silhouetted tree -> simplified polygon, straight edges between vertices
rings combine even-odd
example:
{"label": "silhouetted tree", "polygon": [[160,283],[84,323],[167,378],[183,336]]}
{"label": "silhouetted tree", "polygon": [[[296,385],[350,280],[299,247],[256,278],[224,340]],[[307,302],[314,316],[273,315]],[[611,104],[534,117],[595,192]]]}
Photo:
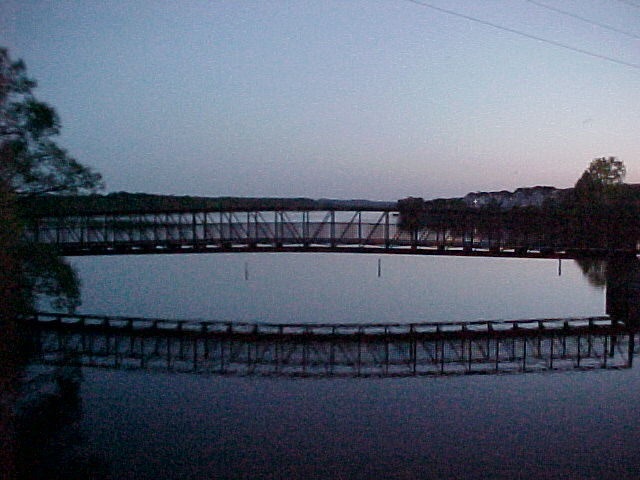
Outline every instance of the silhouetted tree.
{"label": "silhouetted tree", "polygon": [[[26,68],[22,61],[12,61],[6,49],[0,47],[0,472],[8,478],[21,478],[25,465],[20,464],[20,423],[15,411],[20,397],[23,368],[29,360],[30,347],[29,333],[19,318],[33,308],[37,294],[45,294],[57,300],[57,307],[72,309],[79,303],[79,282],[73,269],[51,247],[27,244],[22,233],[24,220],[19,217],[17,198],[30,198],[56,193],[73,193],[93,191],[102,186],[100,175],[73,159],[51,139],[59,134],[59,119],[54,109],[35,98],[32,91],[37,84],[26,75]],[[31,411],[25,417],[31,418]]]}
{"label": "silhouetted tree", "polygon": [[52,107],[36,99],[32,91],[38,84],[26,75],[26,68],[23,60],[11,61],[7,49],[0,47],[0,178],[18,195],[39,195],[47,193],[72,193],[94,191],[102,186],[100,175],[68,155],[66,151],[58,146],[52,138],[58,135],[60,130],[60,123],[58,115]]}
{"label": "silhouetted tree", "polygon": [[416,246],[419,232],[426,227],[426,208],[423,198],[409,197],[404,199],[398,200],[398,209],[400,214],[399,221],[399,228],[410,233],[412,246]]}
{"label": "silhouetted tree", "polygon": [[623,183],[626,172],[623,162],[615,157],[602,157],[593,160],[576,184],[574,189],[573,202],[568,206],[576,218],[574,228],[576,235],[584,245],[596,245],[611,249],[635,249],[635,245],[638,238],[638,198],[633,188]]}
{"label": "silhouetted tree", "polygon": [[47,104],[36,99],[32,92],[37,83],[27,76],[25,64],[21,60],[12,61],[6,49],[0,47],[0,202],[5,212],[0,219],[0,230],[11,233],[2,239],[0,249],[14,267],[12,272],[4,270],[0,274],[14,277],[1,283],[14,286],[11,293],[23,311],[31,306],[36,295],[44,294],[56,299],[58,307],[72,309],[79,303],[79,283],[72,268],[48,246],[27,245],[21,236],[15,200],[20,197],[29,197],[63,193],[73,193],[94,191],[102,187],[101,176],[75,160],[54,142],[52,138],[59,134],[60,122],[55,110]]}

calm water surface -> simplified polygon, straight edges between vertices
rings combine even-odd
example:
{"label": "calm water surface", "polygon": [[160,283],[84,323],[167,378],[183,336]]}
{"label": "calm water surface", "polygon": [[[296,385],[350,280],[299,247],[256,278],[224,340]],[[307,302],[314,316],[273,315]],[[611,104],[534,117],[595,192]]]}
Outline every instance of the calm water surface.
{"label": "calm water surface", "polygon": [[575,262],[564,260],[560,277],[557,260],[529,260],[482,258],[389,256],[381,258],[381,276],[378,278],[378,256],[342,254],[239,254],[134,256],[78,258],[71,260],[79,271],[83,284],[83,312],[110,315],[130,315],[274,322],[400,322],[453,321],[604,314],[604,289],[592,285]]}
{"label": "calm water surface", "polygon": [[[88,458],[106,478],[386,478],[598,478],[640,478],[639,376],[637,369],[606,371],[417,378],[289,379],[285,378],[233,377],[84,369],[80,392],[82,409],[76,424],[78,440],[73,448],[79,458]],[[565,261],[558,276],[558,261],[424,257],[382,257],[382,276],[378,278],[376,256],[295,254],[217,255],[73,258],[83,280],[85,313],[285,322],[325,322],[452,321],[485,318],[524,318],[604,314],[604,289],[591,284],[576,263]]]}

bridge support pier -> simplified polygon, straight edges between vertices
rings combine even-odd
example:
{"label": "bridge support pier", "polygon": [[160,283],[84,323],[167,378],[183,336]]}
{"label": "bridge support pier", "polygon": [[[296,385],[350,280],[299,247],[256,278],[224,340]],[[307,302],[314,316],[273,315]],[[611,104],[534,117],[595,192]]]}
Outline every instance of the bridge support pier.
{"label": "bridge support pier", "polygon": [[624,321],[627,325],[640,325],[640,261],[635,257],[610,257],[606,266],[606,280],[607,284],[606,297],[606,313],[615,319]]}

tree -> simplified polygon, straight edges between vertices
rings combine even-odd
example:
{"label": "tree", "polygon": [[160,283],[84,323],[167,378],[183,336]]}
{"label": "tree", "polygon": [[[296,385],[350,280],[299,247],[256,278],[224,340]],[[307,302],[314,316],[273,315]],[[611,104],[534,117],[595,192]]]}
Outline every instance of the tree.
{"label": "tree", "polygon": [[24,61],[12,61],[6,49],[0,47],[0,206],[1,210],[0,221],[0,253],[3,257],[1,264],[13,267],[0,270],[0,285],[3,289],[2,296],[11,295],[18,310],[23,311],[33,307],[35,298],[41,294],[52,297],[55,307],[73,309],[79,304],[79,282],[73,269],[48,246],[26,244],[21,235],[21,220],[18,215],[15,198],[41,195],[86,192],[102,189],[101,176],[77,161],[51,139],[58,135],[60,130],[60,121],[54,109],[45,103],[37,100],[33,94],[36,82],[27,76]]}
{"label": "tree", "polygon": [[593,160],[576,183],[574,190],[577,202],[596,204],[604,203],[607,199],[623,182],[626,175],[626,169],[622,161],[614,157],[601,157]]}
{"label": "tree", "polygon": [[622,161],[614,157],[601,157],[593,160],[585,172],[595,181],[600,183],[605,186],[619,184],[623,183],[626,173],[626,169]]}
{"label": "tree", "polygon": [[22,478],[24,465],[20,464],[18,451],[19,427],[15,406],[22,392],[21,385],[23,369],[29,360],[30,342],[20,318],[34,307],[36,296],[43,294],[54,300],[54,305],[73,310],[79,303],[79,282],[74,270],[53,250],[47,246],[26,244],[22,234],[24,220],[18,217],[16,198],[57,193],[74,193],[99,189],[102,185],[101,176],[71,157],[51,139],[59,134],[60,123],[54,108],[34,98],[32,91],[37,84],[26,75],[26,68],[22,61],[12,62],[6,49],[0,47],[0,459],[0,470],[8,478]]}
{"label": "tree", "polygon": [[571,215],[570,231],[571,237],[577,246],[603,248],[634,251],[640,234],[640,225],[638,221],[640,206],[637,191],[631,186],[623,183],[626,172],[623,162],[615,157],[595,158],[576,183],[572,194],[564,203],[565,212]]}
{"label": "tree", "polygon": [[59,135],[60,129],[59,117],[53,108],[47,104],[36,99],[31,91],[37,86],[35,81],[27,76],[25,64],[22,60],[12,61],[6,48],[0,48],[0,178],[17,196],[30,196],[51,193],[73,193],[94,191],[102,187],[101,176],[88,167],[81,164],[56,144],[52,137]]}
{"label": "tree", "polygon": [[399,222],[400,229],[409,232],[411,237],[411,243],[413,247],[417,247],[418,234],[426,225],[426,221],[425,217],[426,213],[425,203],[423,198],[410,197],[398,200],[397,204],[400,215]]}

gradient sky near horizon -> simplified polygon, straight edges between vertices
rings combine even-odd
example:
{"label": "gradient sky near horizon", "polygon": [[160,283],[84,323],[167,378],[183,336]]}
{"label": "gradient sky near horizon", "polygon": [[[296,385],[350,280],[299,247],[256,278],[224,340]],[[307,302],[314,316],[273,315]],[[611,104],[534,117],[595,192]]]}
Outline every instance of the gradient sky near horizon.
{"label": "gradient sky near horizon", "polygon": [[629,183],[640,181],[640,0],[543,0],[539,2],[628,32],[614,32],[523,0],[429,0],[431,5],[639,66],[635,68],[606,61],[447,14],[405,0],[169,1],[0,0],[0,45],[8,47],[13,58],[22,58],[39,85],[35,95],[56,107],[64,128],[59,143],[78,159],[103,173],[109,191],[128,191],[170,194],[395,199],[412,195],[428,198],[460,196],[470,191],[509,189],[537,185],[572,186],[593,157],[618,156],[627,165]]}

